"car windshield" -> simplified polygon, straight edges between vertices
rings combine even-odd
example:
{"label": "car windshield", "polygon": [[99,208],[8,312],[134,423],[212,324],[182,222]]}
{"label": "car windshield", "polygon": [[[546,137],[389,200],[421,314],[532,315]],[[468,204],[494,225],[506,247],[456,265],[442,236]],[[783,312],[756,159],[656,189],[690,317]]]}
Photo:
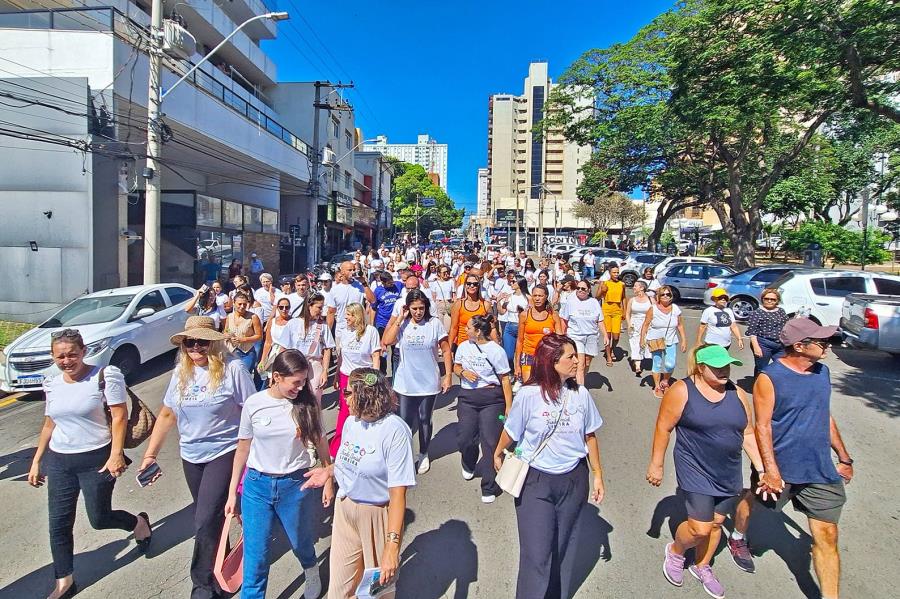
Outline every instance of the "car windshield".
{"label": "car windshield", "polygon": [[127,308],[135,296],[131,295],[113,295],[115,296],[87,297],[78,299],[65,307],[47,321],[40,325],[40,328],[72,327],[109,322],[119,317]]}

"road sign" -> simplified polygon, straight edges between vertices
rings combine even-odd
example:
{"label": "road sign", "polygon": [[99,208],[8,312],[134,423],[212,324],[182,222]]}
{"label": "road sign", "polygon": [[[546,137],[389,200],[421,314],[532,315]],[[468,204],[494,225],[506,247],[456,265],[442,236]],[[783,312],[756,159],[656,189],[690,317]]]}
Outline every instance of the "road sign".
{"label": "road sign", "polygon": [[290,225],[289,227],[290,237],[293,239],[300,237],[300,226],[298,225]]}
{"label": "road sign", "polygon": [[431,198],[425,197],[426,198],[421,198],[421,206],[426,207],[435,207],[436,202],[435,198]]}

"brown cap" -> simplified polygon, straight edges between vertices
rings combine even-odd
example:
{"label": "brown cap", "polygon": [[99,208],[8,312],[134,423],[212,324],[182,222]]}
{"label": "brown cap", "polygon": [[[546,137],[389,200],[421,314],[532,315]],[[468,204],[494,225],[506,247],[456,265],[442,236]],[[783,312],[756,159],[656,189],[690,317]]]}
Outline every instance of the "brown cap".
{"label": "brown cap", "polygon": [[805,317],[797,317],[789,320],[784,326],[778,338],[784,346],[789,346],[807,339],[828,339],[834,335],[839,327],[835,326],[820,326],[810,319]]}
{"label": "brown cap", "polygon": [[185,338],[192,338],[213,341],[225,340],[226,336],[215,329],[215,322],[213,318],[206,316],[191,316],[186,320],[185,330],[172,336],[170,339],[172,345],[179,346]]}

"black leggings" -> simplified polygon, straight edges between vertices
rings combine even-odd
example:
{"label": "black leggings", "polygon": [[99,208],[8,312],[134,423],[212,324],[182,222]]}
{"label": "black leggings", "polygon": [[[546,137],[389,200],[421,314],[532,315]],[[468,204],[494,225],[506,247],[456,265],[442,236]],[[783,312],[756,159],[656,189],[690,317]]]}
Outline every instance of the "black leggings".
{"label": "black leggings", "polygon": [[82,453],[66,454],[48,450],[46,464],[49,510],[49,522],[50,544],[55,576],[58,580],[73,573],[74,536],[73,531],[79,493],[83,493],[89,522],[94,529],[117,529],[132,532],[137,524],[137,517],[129,512],[111,509],[111,499],[116,479],[98,471],[109,459],[111,447],[107,446]]}
{"label": "black leggings", "polygon": [[224,507],[227,500],[235,451],[233,450],[206,463],[193,463],[182,460],[184,475],[194,502],[194,549],[190,569],[191,580],[193,585],[191,599],[212,599],[220,594],[212,572],[215,556],[224,522]]}
{"label": "black leggings", "polygon": [[399,415],[407,424],[414,433],[418,430],[419,442],[419,453],[426,454],[432,438],[433,430],[432,416],[435,403],[436,395],[418,396],[410,396],[397,393],[399,404]]}

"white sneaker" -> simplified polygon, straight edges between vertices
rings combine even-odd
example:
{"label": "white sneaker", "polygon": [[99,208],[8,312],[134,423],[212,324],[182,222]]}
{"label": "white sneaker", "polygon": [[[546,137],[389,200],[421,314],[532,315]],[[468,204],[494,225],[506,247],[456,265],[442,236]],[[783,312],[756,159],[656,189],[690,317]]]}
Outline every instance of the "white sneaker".
{"label": "white sneaker", "polygon": [[495,502],[496,498],[496,496],[492,495],[482,495],[481,498],[482,503],[489,504]]}
{"label": "white sneaker", "polygon": [[418,460],[419,464],[418,469],[418,474],[423,474],[427,473],[430,469],[430,461],[427,455],[423,454],[419,454],[419,458]]}
{"label": "white sneaker", "polygon": [[467,481],[469,481],[473,479],[475,475],[474,476],[474,472],[470,472],[468,471],[463,467],[461,470],[462,474],[462,478]]}
{"label": "white sneaker", "polygon": [[304,594],[304,599],[318,599],[322,592],[322,584],[318,567],[314,565],[312,568],[304,569],[305,578],[306,580]]}

